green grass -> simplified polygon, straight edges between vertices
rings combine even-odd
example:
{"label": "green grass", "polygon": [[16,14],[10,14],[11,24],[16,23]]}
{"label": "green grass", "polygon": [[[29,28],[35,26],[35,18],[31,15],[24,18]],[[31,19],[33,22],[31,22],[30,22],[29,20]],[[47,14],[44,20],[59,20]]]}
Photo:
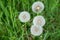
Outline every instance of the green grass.
{"label": "green grass", "polygon": [[[30,26],[31,28],[33,18],[37,15],[36,13],[32,12],[32,11],[31,7],[33,3],[37,1],[37,0],[0,0],[0,40],[60,40],[60,0],[40,0],[38,1],[42,1],[44,3],[45,7],[44,11],[39,15],[43,15],[45,18],[46,19],[46,23],[44,27],[44,31],[42,35],[37,37],[31,35],[30,30]],[[21,23],[19,19],[18,18],[19,12],[24,11],[24,10],[30,12],[31,17],[31,21],[30,21],[25,24],[26,23]]]}

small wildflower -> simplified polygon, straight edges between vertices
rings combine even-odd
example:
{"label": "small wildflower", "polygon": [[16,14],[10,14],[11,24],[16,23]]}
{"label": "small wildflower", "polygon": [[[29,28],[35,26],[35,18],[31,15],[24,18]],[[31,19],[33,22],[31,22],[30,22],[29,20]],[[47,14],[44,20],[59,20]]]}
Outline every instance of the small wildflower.
{"label": "small wildflower", "polygon": [[31,28],[31,34],[35,36],[38,36],[42,34],[43,30],[43,28],[37,25],[32,25]]}
{"label": "small wildflower", "polygon": [[30,20],[30,14],[28,12],[24,11],[19,14],[19,18],[21,22],[26,22]]}
{"label": "small wildflower", "polygon": [[42,2],[38,1],[36,2],[34,2],[32,6],[32,11],[36,13],[41,13],[44,9],[44,4]]}
{"label": "small wildflower", "polygon": [[45,24],[45,20],[43,16],[36,16],[33,20],[33,24],[35,25],[44,26]]}

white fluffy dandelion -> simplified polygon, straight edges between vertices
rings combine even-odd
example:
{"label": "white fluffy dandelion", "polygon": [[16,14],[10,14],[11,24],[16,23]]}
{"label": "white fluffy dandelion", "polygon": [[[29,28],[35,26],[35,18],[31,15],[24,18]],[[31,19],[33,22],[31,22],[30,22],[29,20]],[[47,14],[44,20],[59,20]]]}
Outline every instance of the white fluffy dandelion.
{"label": "white fluffy dandelion", "polygon": [[31,31],[30,29],[32,35],[37,36],[41,35],[43,31],[43,28],[37,25],[32,25],[31,27]]}
{"label": "white fluffy dandelion", "polygon": [[24,11],[19,14],[19,18],[21,22],[26,22],[30,20],[30,14],[26,11]]}
{"label": "white fluffy dandelion", "polygon": [[45,24],[45,20],[43,16],[36,16],[33,20],[33,24],[35,25],[44,26]]}
{"label": "white fluffy dandelion", "polygon": [[44,9],[44,4],[42,2],[38,1],[34,3],[33,3],[32,7],[32,11],[36,13],[41,13]]}

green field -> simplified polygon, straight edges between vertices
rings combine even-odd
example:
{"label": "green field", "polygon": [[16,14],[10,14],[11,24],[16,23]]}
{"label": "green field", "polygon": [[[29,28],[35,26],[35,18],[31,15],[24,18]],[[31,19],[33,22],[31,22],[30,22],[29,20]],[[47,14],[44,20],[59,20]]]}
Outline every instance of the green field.
{"label": "green field", "polygon": [[[38,1],[42,1],[44,3],[45,7],[45,8],[42,13],[38,14],[43,16],[44,16],[44,17],[46,21],[46,23],[44,27],[44,31],[40,36],[36,36],[36,37],[32,35],[31,36],[30,28],[32,24],[33,19],[37,14],[32,11],[32,7],[31,9],[33,3],[37,1],[39,0],[1,0],[0,1],[0,40],[60,40],[60,0],[40,0]],[[28,11],[30,13],[31,17],[30,21],[25,24],[25,23],[20,22],[19,18],[18,20],[19,12],[23,12],[21,11]]]}

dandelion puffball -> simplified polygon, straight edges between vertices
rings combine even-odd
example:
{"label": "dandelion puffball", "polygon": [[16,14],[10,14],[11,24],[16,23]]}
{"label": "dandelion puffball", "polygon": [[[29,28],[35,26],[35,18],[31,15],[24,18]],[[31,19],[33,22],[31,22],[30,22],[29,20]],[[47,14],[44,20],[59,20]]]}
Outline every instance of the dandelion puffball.
{"label": "dandelion puffball", "polygon": [[32,25],[31,27],[31,31],[30,29],[32,35],[37,36],[41,35],[43,31],[43,28],[37,25]]}
{"label": "dandelion puffball", "polygon": [[36,16],[33,20],[33,24],[35,25],[44,26],[45,22],[45,20],[43,16]]}
{"label": "dandelion puffball", "polygon": [[19,18],[21,22],[26,22],[30,20],[30,14],[26,11],[24,11],[19,14]]}
{"label": "dandelion puffball", "polygon": [[36,13],[41,13],[44,9],[44,4],[42,2],[38,1],[36,2],[34,2],[32,6],[32,11]]}

